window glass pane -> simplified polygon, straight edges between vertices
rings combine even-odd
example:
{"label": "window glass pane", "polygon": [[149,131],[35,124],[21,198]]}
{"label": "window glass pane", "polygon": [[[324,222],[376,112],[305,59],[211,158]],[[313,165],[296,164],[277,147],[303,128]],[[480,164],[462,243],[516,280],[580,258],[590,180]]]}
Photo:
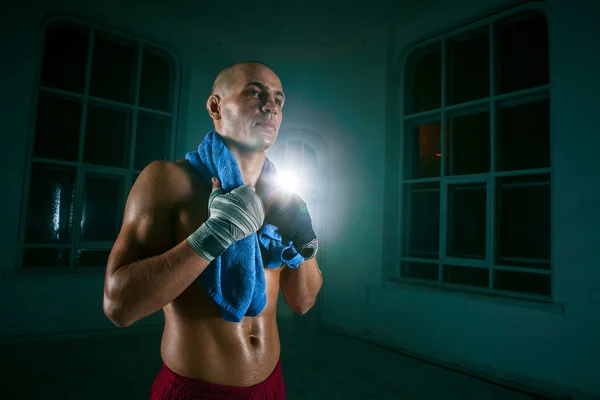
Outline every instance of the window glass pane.
{"label": "window glass pane", "polygon": [[110,251],[108,250],[80,249],[77,249],[75,257],[75,267],[99,267],[106,268]]}
{"label": "window glass pane", "polygon": [[477,259],[485,259],[486,253],[486,183],[474,183],[472,184],[456,184],[448,186],[448,215],[449,219],[447,233],[447,244],[448,248],[447,255],[451,257]]}
{"label": "window glass pane", "polygon": [[497,145],[496,150],[498,167],[500,171],[529,169],[550,167],[550,125],[549,100],[519,104],[502,103],[497,110]]}
{"label": "window glass pane", "polygon": [[441,159],[441,124],[439,120],[434,122],[424,123],[416,126],[411,123],[408,124],[405,132],[404,155],[404,173],[405,179],[414,179],[436,177],[440,177]]}
{"label": "window glass pane", "polygon": [[475,100],[487,97],[489,96],[490,77],[489,64],[489,37],[488,28],[487,27],[465,35],[461,35],[448,41],[447,48],[447,104],[451,105]]}
{"label": "window glass pane", "polygon": [[449,132],[446,137],[447,149],[447,175],[460,175],[467,174],[486,173],[490,171],[490,116],[489,111],[486,111],[468,115],[457,116],[449,118]]}
{"label": "window glass pane", "polygon": [[131,137],[131,112],[128,110],[121,110],[114,108],[90,104],[88,108],[85,142],[84,156],[83,158],[86,163],[110,166],[115,167],[129,167],[129,153]]}
{"label": "window glass pane", "polygon": [[439,258],[439,252],[440,194],[440,184],[436,182],[432,183],[405,184],[403,189],[404,225],[404,230],[403,257],[429,258]]}
{"label": "window glass pane", "polygon": [[497,198],[497,250],[496,265],[513,265],[546,269],[550,268],[550,234],[551,230],[550,215],[550,175],[540,175],[538,176],[512,177],[499,178],[496,192]]}
{"label": "window glass pane", "polygon": [[496,24],[496,62],[497,92],[501,94],[534,87],[549,83],[549,65],[548,32],[547,20],[544,15],[538,12],[527,12]]}
{"label": "window glass pane", "polygon": [[407,95],[405,99],[405,113],[410,114],[440,108],[441,104],[441,45],[438,43],[429,47],[413,51],[407,61],[406,67],[405,92]]}
{"label": "window glass pane", "polygon": [[77,161],[81,121],[82,103],[77,100],[51,94],[41,91],[38,98],[38,105],[34,145],[33,153],[34,157],[47,158],[68,161]]}
{"label": "window glass pane", "polygon": [[494,273],[494,288],[500,290],[547,296],[551,296],[551,276],[544,274],[538,274],[515,271],[496,270]]}
{"label": "window glass pane", "polygon": [[294,140],[296,141],[290,141],[286,143],[285,155],[285,162],[286,168],[292,169],[295,171],[301,169],[302,165],[303,143],[300,141]]}
{"label": "window glass pane", "polygon": [[81,219],[81,239],[88,241],[115,241],[123,218],[124,184],[123,177],[114,177],[97,175],[88,173],[85,179],[85,189],[83,200]]}
{"label": "window glass pane", "polygon": [[402,261],[401,266],[401,276],[403,277],[433,281],[437,281],[439,273],[438,264],[428,263],[414,262]]}
{"label": "window glass pane", "polygon": [[303,163],[305,165],[312,165],[316,166],[317,164],[317,156],[315,150],[310,146],[306,144],[304,144]]}
{"label": "window glass pane", "polygon": [[312,187],[314,183],[318,181],[319,177],[318,166],[317,161],[317,157],[316,153],[312,147],[304,143],[303,164],[303,172],[302,177],[303,181],[302,186]]}
{"label": "window glass pane", "polygon": [[26,242],[31,243],[70,243],[73,224],[74,208],[74,198],[76,177],[75,168],[50,167],[34,164],[32,168],[29,192],[29,202],[27,215]]}
{"label": "window glass pane", "polygon": [[139,176],[139,173],[134,173],[132,177],[132,188],[133,186],[134,185],[136,181]]}
{"label": "window glass pane", "polygon": [[69,267],[70,257],[70,250],[67,248],[25,248],[23,256],[23,267],[28,268],[49,267],[47,268],[57,267],[61,268]]}
{"label": "window glass pane", "polygon": [[164,111],[172,111],[172,92],[171,87],[174,76],[172,67],[169,61],[170,57],[165,53],[157,49],[145,47],[143,55],[140,89],[139,105],[146,108]]}
{"label": "window glass pane", "polygon": [[169,156],[171,144],[171,118],[167,117],[155,116],[148,114],[140,113],[138,117],[137,132],[135,142],[135,148],[134,169],[140,170],[153,161],[160,160],[167,160]]}
{"label": "window glass pane", "polygon": [[43,61],[41,79],[41,86],[53,88],[81,94],[84,92],[86,66],[89,43],[89,29],[69,22],[61,22],[50,25],[46,32],[45,37]]}
{"label": "window glass pane", "polygon": [[132,103],[134,91],[137,45],[128,42],[100,31],[96,33],[93,51],[92,69],[90,87],[90,95],[92,96],[124,103]]}
{"label": "window glass pane", "polygon": [[485,268],[470,267],[447,265],[443,265],[443,281],[448,283],[479,287],[489,287],[489,269]]}

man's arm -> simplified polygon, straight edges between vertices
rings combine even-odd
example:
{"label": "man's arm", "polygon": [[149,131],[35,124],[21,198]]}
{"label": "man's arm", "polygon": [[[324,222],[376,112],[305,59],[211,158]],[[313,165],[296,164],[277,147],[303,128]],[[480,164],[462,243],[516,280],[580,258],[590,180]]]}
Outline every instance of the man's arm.
{"label": "man's arm", "polygon": [[159,310],[179,296],[199,275],[208,266],[209,262],[197,254],[185,240],[172,248],[173,223],[171,218],[177,201],[176,191],[168,190],[172,183],[178,183],[177,174],[182,172],[177,165],[165,162],[156,162],[151,164],[141,173],[131,191],[126,205],[123,224],[119,235],[109,257],[105,279],[103,306],[105,314],[116,326],[125,327]]}
{"label": "man's arm", "polygon": [[301,315],[306,313],[312,308],[315,303],[317,295],[321,288],[322,284],[322,275],[315,258],[313,258],[304,262],[296,269],[284,267],[280,276],[280,285],[283,296],[286,302],[296,313]]}
{"label": "man's arm", "polygon": [[248,186],[243,185],[225,194],[221,188],[218,179],[214,178],[209,201],[210,217],[191,235],[173,248],[170,248],[173,241],[173,215],[190,186],[186,174],[175,163],[157,162],[147,167],[137,179],[127,202],[123,226],[109,258],[105,281],[103,308],[109,319],[118,326],[125,327],[142,318],[161,309],[180,295],[206,268],[213,259],[219,256],[233,243],[255,232],[264,223],[264,206],[259,196]]}
{"label": "man's arm", "polygon": [[305,202],[300,196],[295,193],[280,191],[273,194],[268,203],[266,221],[278,228],[284,242],[292,241],[301,255],[310,259],[305,261],[296,269],[284,267],[280,276],[280,287],[286,303],[297,313],[302,315],[309,311],[315,303],[317,295],[322,285],[322,275],[314,257],[318,244],[312,225],[312,221]]}

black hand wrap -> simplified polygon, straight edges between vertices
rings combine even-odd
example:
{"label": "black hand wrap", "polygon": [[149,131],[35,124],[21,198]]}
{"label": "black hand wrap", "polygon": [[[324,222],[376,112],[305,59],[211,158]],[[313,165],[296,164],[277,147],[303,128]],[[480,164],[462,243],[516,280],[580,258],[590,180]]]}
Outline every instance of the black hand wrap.
{"label": "black hand wrap", "polygon": [[318,241],[312,225],[312,221],[309,213],[306,204],[300,196],[294,193],[277,193],[268,200],[266,213],[265,222],[273,225],[279,228],[282,238],[284,242],[291,241],[300,254],[306,259],[310,259],[315,256],[318,248]]}

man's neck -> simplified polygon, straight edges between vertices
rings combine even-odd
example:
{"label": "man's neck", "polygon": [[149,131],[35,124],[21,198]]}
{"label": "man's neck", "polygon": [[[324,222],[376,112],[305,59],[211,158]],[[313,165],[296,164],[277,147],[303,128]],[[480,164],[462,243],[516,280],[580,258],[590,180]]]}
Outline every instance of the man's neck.
{"label": "man's neck", "polygon": [[245,185],[255,186],[261,174],[266,156],[266,152],[243,152],[235,148],[229,148],[235,157]]}

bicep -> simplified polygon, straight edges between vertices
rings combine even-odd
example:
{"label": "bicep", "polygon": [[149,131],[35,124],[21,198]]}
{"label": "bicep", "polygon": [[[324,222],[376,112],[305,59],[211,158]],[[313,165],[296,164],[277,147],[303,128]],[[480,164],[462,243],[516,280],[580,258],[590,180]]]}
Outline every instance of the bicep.
{"label": "bicep", "polygon": [[157,171],[158,167],[150,166],[139,175],[127,199],[122,226],[110,255],[107,268],[110,272],[141,259],[161,254],[166,251],[172,243],[172,211],[171,202],[165,197],[164,193],[169,192],[161,185],[162,179],[160,179],[161,171]]}

